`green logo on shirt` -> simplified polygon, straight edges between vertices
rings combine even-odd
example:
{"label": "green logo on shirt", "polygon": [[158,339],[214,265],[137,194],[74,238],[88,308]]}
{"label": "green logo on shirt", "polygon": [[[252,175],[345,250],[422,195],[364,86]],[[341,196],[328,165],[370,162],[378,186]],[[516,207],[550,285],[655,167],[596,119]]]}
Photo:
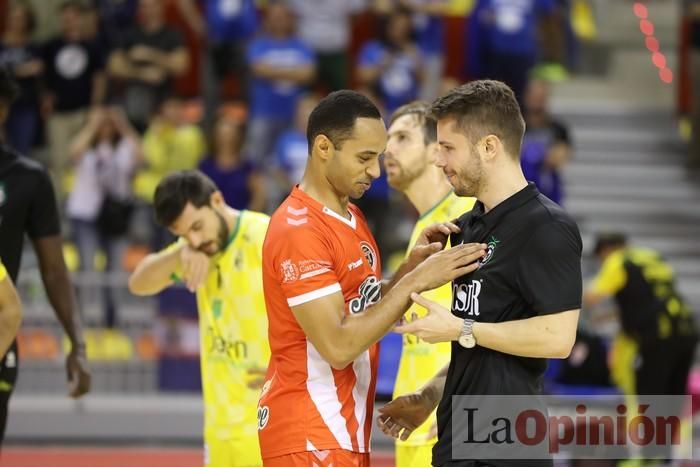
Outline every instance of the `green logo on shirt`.
{"label": "green logo on shirt", "polygon": [[485,256],[479,261],[479,268],[485,265],[492,257],[495,251],[496,246],[501,242],[492,235],[487,244],[487,248]]}
{"label": "green logo on shirt", "polygon": [[212,303],[212,313],[214,318],[216,319],[220,318],[222,311],[222,301],[219,299],[215,299]]}

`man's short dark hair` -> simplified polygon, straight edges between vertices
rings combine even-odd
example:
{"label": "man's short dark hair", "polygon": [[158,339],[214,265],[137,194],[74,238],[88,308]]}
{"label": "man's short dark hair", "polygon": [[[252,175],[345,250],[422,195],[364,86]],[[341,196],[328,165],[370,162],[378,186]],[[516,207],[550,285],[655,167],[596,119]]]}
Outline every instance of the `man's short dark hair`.
{"label": "man's short dark hair", "polygon": [[444,96],[437,99],[431,106],[431,114],[437,120],[448,118],[454,118],[473,143],[490,134],[496,135],[503,142],[505,149],[515,157],[519,159],[525,127],[525,123],[519,105],[511,88],[499,81],[489,80],[480,80],[467,83],[452,90]]}
{"label": "man's short dark hair", "polygon": [[407,115],[412,115],[416,117],[423,132],[425,145],[436,142],[437,140],[437,122],[430,113],[431,105],[424,101],[414,101],[398,108],[391,116],[390,125],[400,118]]}
{"label": "man's short dark hair", "polygon": [[596,237],[593,253],[597,256],[605,249],[610,248],[617,248],[626,246],[627,242],[627,238],[623,233],[617,232],[606,232],[604,233],[599,233]]}
{"label": "man's short dark hair", "polygon": [[19,96],[20,92],[19,86],[8,69],[0,65],[0,104],[9,105]]}
{"label": "man's short dark hair", "polygon": [[310,114],[307,127],[307,139],[310,155],[315,138],[319,135],[324,135],[328,137],[336,148],[340,148],[344,142],[352,136],[356,120],[360,118],[369,118],[381,120],[381,115],[377,107],[365,96],[355,91],[347,90],[339,90],[331,93],[322,99]]}
{"label": "man's short dark hair", "polygon": [[170,174],[160,181],[155,191],[153,202],[156,220],[159,224],[165,227],[171,226],[182,213],[188,203],[197,208],[209,205],[212,194],[219,190],[211,179],[199,171],[193,170],[175,172]]}

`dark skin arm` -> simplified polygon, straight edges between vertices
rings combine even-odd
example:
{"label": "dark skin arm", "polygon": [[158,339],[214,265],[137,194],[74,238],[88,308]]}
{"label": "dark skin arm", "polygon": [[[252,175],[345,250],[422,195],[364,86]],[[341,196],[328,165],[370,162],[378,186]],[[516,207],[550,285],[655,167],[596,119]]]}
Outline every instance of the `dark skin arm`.
{"label": "dark skin arm", "polygon": [[39,260],[41,276],[49,300],[59,320],[71,343],[71,350],[66,360],[66,368],[69,385],[69,395],[74,398],[80,397],[89,391],[91,378],[88,370],[81,322],[72,286],[64,259],[62,247],[63,241],[60,235],[49,236],[37,238],[32,240],[35,252]]}

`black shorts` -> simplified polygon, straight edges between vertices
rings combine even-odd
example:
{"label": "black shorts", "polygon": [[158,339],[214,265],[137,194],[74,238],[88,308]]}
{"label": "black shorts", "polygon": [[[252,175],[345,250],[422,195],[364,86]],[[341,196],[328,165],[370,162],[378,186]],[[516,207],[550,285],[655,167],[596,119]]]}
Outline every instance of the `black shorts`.
{"label": "black shorts", "polygon": [[16,383],[18,373],[19,357],[17,349],[17,341],[15,340],[6,354],[5,354],[0,363],[0,444],[4,439],[5,430],[7,420],[9,400]]}

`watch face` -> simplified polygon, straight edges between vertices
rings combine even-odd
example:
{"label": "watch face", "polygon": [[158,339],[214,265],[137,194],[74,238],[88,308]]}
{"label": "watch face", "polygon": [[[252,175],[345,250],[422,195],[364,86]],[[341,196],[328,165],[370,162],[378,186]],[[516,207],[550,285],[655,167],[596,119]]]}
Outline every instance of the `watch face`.
{"label": "watch face", "polygon": [[460,337],[458,341],[460,345],[466,348],[472,348],[476,345],[476,341],[473,335],[469,335],[465,336],[460,336]]}

